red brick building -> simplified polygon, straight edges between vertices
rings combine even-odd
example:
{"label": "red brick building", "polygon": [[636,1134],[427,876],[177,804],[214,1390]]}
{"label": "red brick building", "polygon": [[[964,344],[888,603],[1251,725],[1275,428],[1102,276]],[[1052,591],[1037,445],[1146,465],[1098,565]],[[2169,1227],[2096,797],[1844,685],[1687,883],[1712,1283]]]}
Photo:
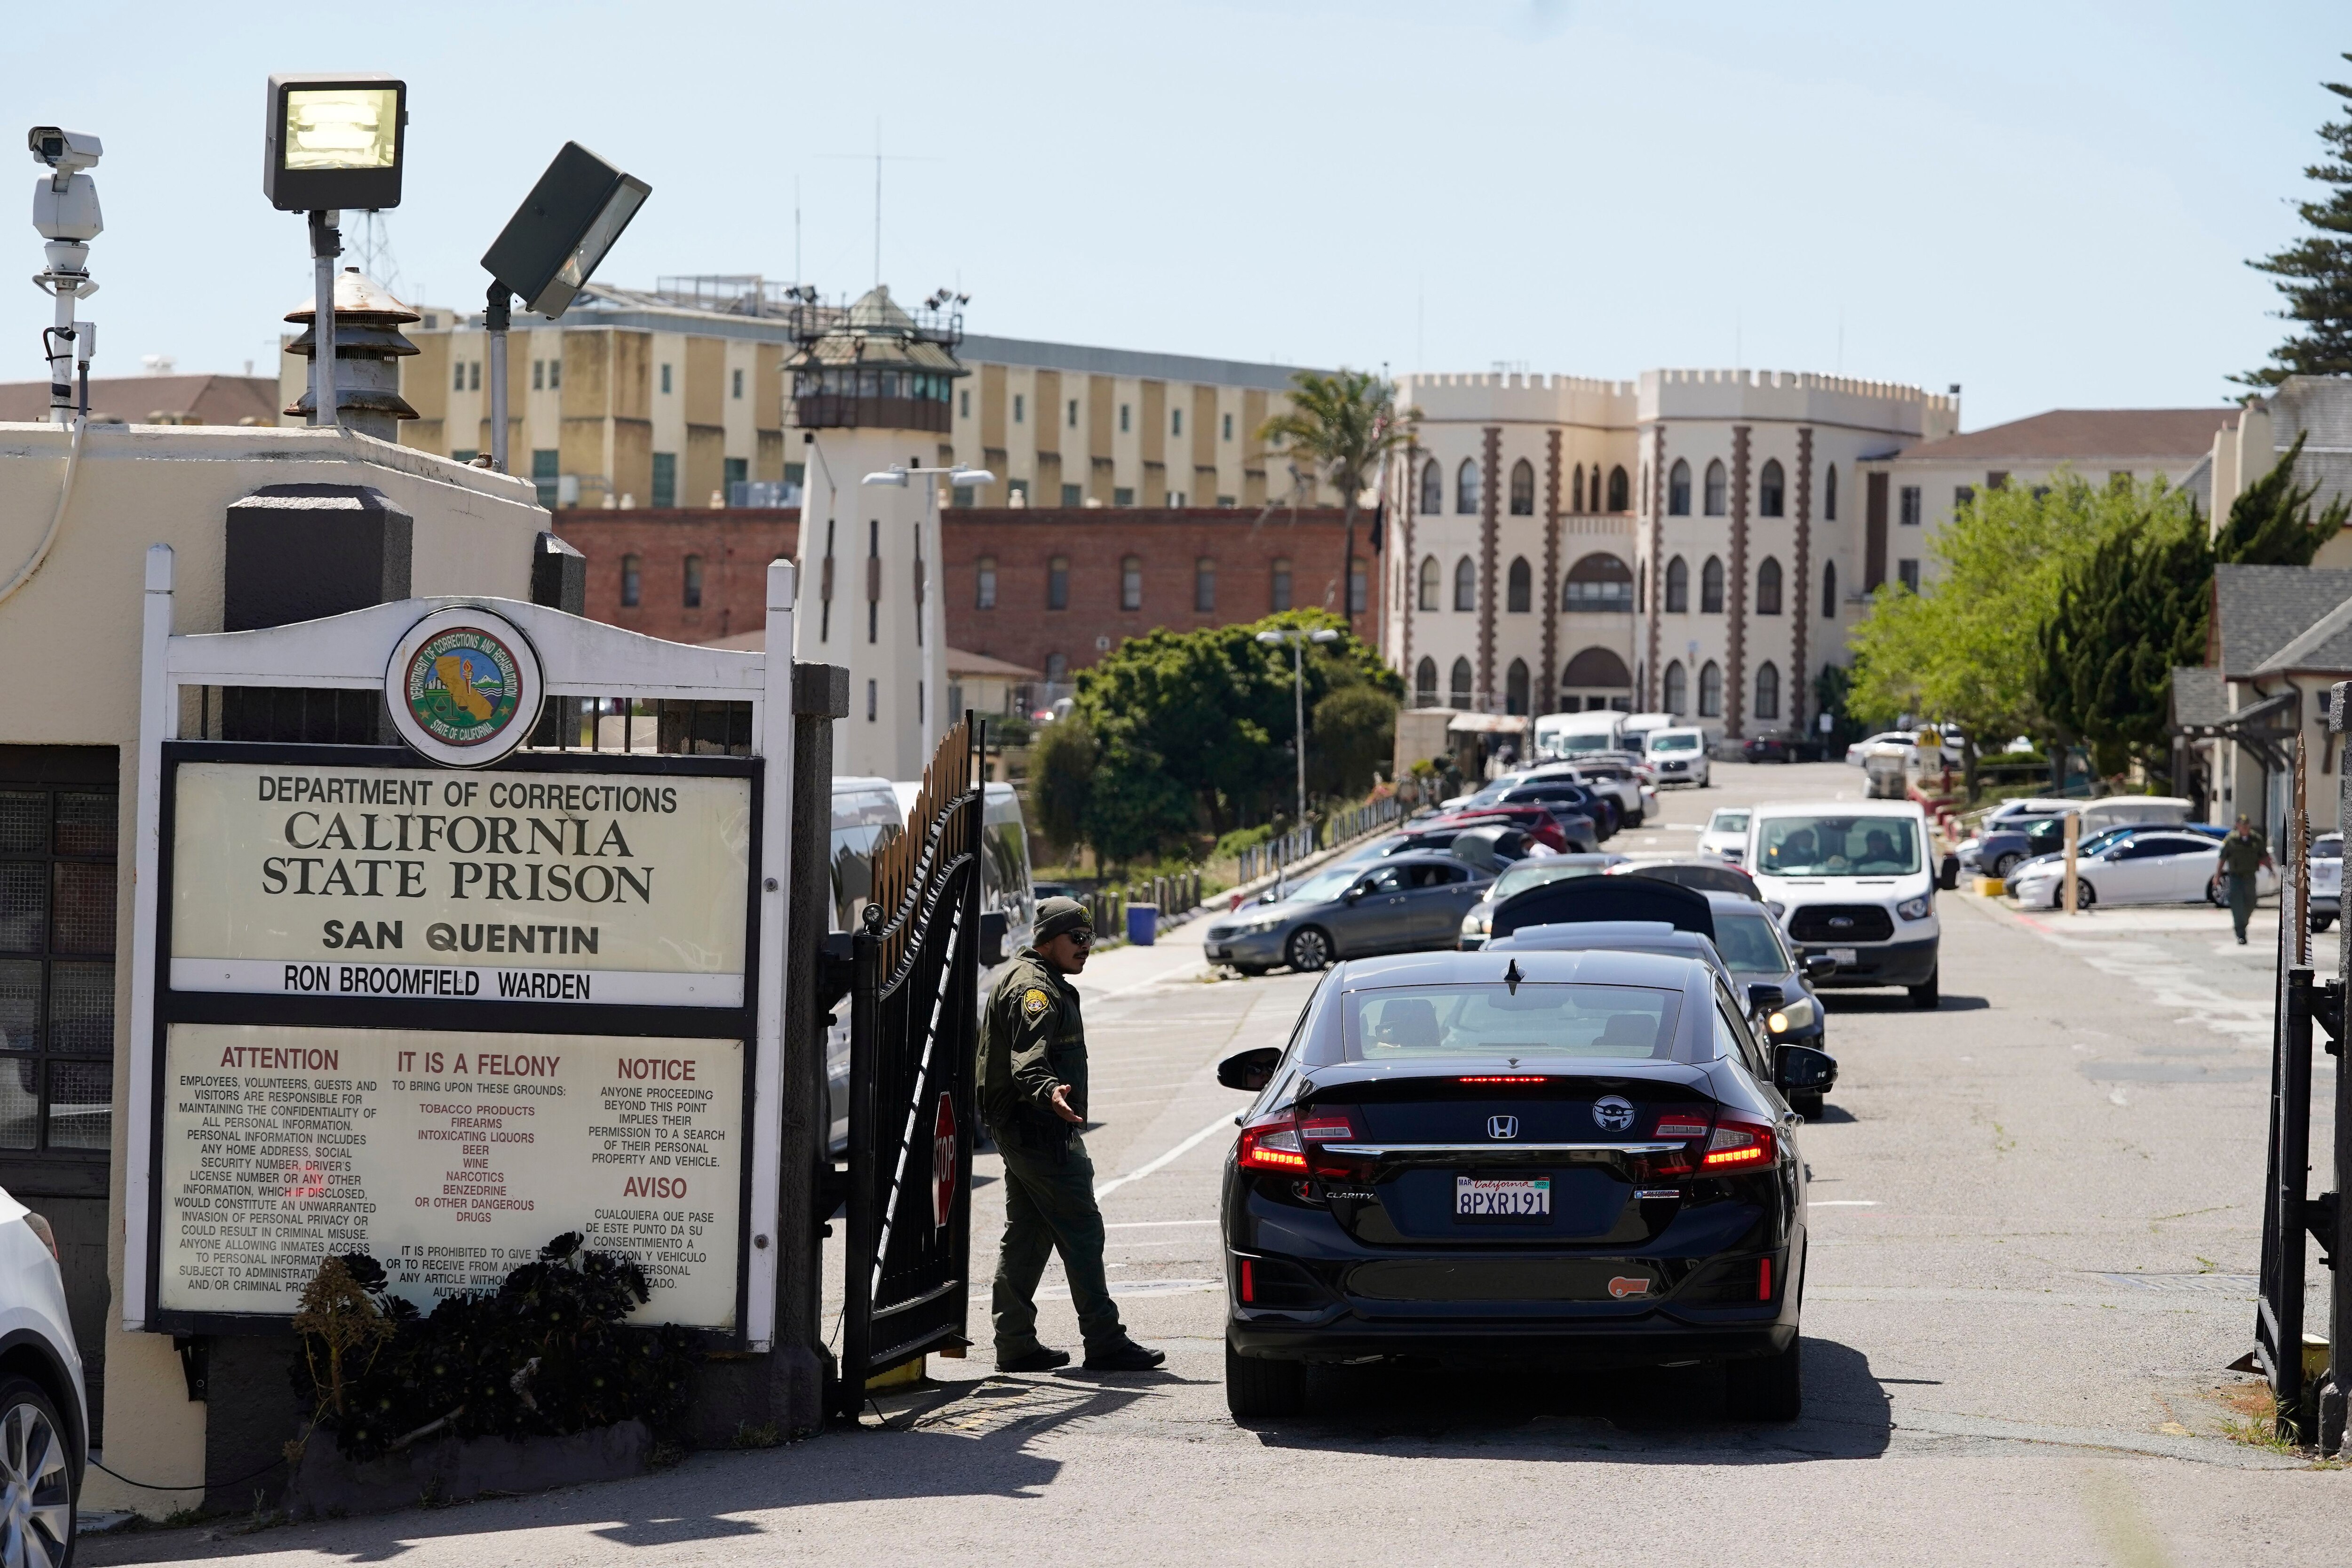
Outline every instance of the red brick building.
{"label": "red brick building", "polygon": [[[1343,514],[1337,510],[950,509],[943,514],[943,606],[948,646],[1045,671],[1049,680],[1064,679],[1125,638],[1162,627],[1181,630],[1254,621],[1279,608],[1318,605],[1340,610],[1346,592]],[[587,614],[648,635],[701,643],[761,625],[764,572],[772,559],[797,554],[798,512],[791,510],[565,510],[556,512],[556,530],[588,558]],[[1358,521],[1358,635],[1377,642],[1379,605],[1366,602],[1372,566],[1369,515]],[[838,595],[861,592],[862,578],[845,559],[834,574]],[[857,553],[853,541],[836,542],[841,557]]]}

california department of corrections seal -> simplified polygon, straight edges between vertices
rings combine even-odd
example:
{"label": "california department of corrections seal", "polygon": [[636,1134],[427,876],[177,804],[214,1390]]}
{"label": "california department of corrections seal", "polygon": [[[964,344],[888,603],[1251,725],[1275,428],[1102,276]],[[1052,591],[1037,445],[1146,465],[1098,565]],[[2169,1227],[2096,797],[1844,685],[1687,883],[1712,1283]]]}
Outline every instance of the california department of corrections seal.
{"label": "california department of corrections seal", "polygon": [[420,621],[400,640],[386,673],[386,700],[396,729],[409,746],[432,761],[461,766],[480,766],[506,756],[526,739],[541,702],[541,674],[530,645],[510,623],[488,611],[458,607],[438,611]]}

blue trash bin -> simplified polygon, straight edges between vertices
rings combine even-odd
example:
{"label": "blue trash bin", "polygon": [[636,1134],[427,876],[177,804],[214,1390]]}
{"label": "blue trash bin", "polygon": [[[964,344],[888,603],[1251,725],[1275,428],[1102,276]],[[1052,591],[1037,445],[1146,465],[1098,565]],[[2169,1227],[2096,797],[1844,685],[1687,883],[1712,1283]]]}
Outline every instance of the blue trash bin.
{"label": "blue trash bin", "polygon": [[1150,903],[1131,902],[1127,907],[1127,939],[1130,944],[1147,946],[1155,944],[1158,912],[1158,906]]}

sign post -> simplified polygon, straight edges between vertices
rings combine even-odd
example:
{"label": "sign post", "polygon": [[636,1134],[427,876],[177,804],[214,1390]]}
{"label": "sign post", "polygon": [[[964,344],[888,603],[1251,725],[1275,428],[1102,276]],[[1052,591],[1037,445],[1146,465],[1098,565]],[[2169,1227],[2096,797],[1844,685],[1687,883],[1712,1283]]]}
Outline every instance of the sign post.
{"label": "sign post", "polygon": [[[453,1292],[487,1289],[565,1230],[639,1260],[653,1289],[640,1318],[694,1329],[711,1347],[765,1352],[776,1343],[784,913],[792,813],[791,563],[771,566],[768,655],[664,643],[528,603],[471,598],[409,600],[294,625],[232,634],[172,635],[172,552],[149,552],[141,749],[124,1329],[194,1334],[286,1319],[323,1257],[364,1250],[421,1310]],[[242,743],[181,737],[205,688],[380,689],[402,744],[384,748]],[[748,742],[656,752],[622,751],[577,750],[579,699],[651,700],[749,710]]]}

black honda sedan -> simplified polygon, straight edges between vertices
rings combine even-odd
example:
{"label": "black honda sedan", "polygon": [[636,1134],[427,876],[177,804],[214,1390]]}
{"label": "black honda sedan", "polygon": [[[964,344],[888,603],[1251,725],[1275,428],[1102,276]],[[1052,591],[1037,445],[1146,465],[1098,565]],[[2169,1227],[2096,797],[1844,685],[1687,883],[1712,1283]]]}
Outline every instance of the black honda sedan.
{"label": "black honda sedan", "polygon": [[1425,954],[1341,963],[1324,979],[1287,1047],[1244,1051],[1220,1065],[1228,1087],[1256,1089],[1225,1175],[1222,1216],[1228,1283],[1226,1377],[1230,1409],[1238,1419],[1295,1414],[1303,1405],[1305,1363],[1398,1358],[1496,1367],[1723,1363],[1729,1410],[1744,1419],[1793,1420],[1801,1404],[1798,1328],[1805,1260],[1805,1173],[1783,1089],[1807,1087],[1821,1053],[1790,1047],[1768,1058],[1713,967],[1692,959],[1605,952]]}

